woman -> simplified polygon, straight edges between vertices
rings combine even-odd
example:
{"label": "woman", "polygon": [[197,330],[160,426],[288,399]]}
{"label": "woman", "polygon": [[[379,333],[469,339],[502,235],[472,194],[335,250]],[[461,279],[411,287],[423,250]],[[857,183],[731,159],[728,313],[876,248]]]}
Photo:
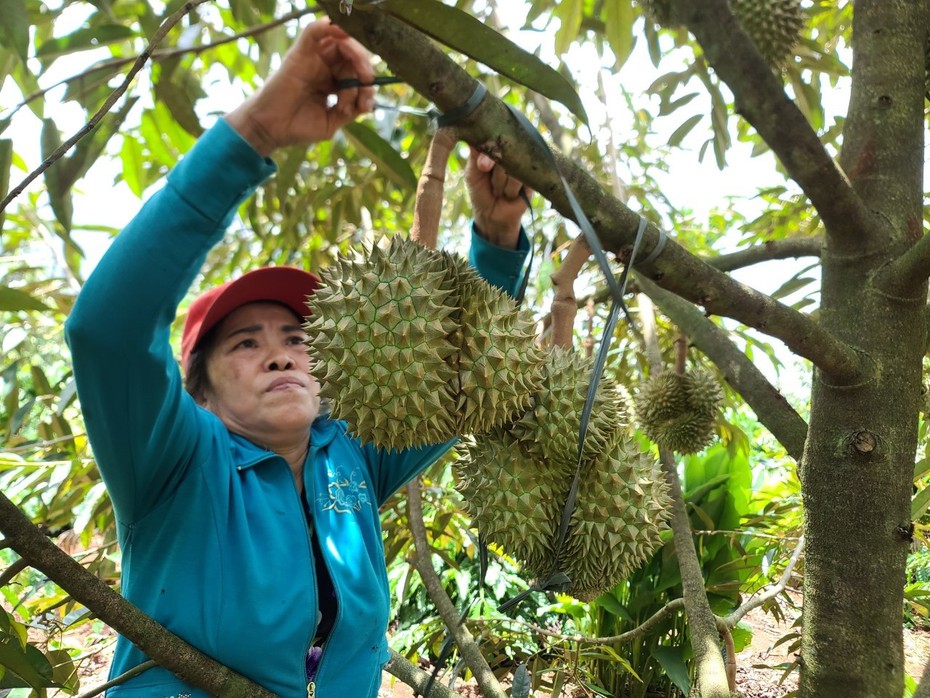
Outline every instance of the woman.
{"label": "woman", "polygon": [[[66,327],[88,434],[115,507],[123,558],[122,591],[127,598],[190,643],[283,698],[311,695],[353,698],[377,695],[382,664],[389,658],[384,637],[390,604],[377,507],[395,490],[430,464],[447,446],[387,454],[348,436],[344,424],[319,415],[318,385],[310,373],[301,321],[305,299],[318,283],[313,274],[289,268],[261,268],[200,296],[191,306],[182,339],[182,359],[190,392],[186,392],[169,345],[170,324],[211,247],[219,240],[241,202],[275,169],[268,156],[278,147],[319,142],[374,105],[371,87],[336,92],[335,80],[350,77],[371,83],[373,72],[366,50],[336,27],[322,21],[308,26],[266,86],[206,133],[113,244],[84,287]],[[527,247],[518,222],[525,208],[518,196],[520,185],[483,157],[472,158],[468,175],[477,226],[470,257],[485,278],[513,292]],[[108,695],[138,698],[205,695],[158,666],[108,691]],[[120,637],[110,674],[116,677],[147,659],[138,649]]]}

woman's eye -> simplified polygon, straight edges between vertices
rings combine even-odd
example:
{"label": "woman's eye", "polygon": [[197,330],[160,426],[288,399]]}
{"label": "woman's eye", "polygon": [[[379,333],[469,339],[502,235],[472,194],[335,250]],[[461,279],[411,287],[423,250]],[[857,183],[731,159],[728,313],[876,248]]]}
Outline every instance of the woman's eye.
{"label": "woman's eye", "polygon": [[302,344],[306,343],[306,337],[301,335],[296,335],[288,337],[288,343],[293,345]]}
{"label": "woman's eye", "polygon": [[257,344],[254,339],[245,339],[235,345],[233,349],[248,348],[253,348],[257,346]]}

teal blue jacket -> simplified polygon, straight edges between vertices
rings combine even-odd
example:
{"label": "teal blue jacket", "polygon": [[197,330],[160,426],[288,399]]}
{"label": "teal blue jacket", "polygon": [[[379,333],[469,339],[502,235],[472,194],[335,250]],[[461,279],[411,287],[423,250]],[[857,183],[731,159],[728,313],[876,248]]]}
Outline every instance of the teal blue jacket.
{"label": "teal blue jacket", "polygon": [[[273,162],[262,158],[222,120],[193,148],[116,240],[90,276],[65,327],[87,432],[115,509],[122,552],[122,591],[125,597],[188,642],[283,698],[302,698],[308,694],[304,660],[317,624],[317,585],[309,529],[288,463],[281,457],[229,432],[217,417],[198,406],[186,392],[168,341],[175,312],[213,246],[219,241],[241,203],[275,170]],[[316,675],[316,695],[326,698],[363,698],[377,695],[382,667],[389,657],[385,637],[389,612],[389,593],[378,508],[391,494],[433,462],[449,445],[387,453],[348,436],[345,423],[321,417],[312,424],[309,452],[304,465],[305,496],[338,597],[338,613]],[[517,287],[528,243],[521,234],[520,250],[502,250],[473,235],[471,261],[487,280],[511,292]],[[111,698],[199,698],[207,696],[158,667],[108,691]],[[121,636],[110,671],[116,677],[148,658]]]}

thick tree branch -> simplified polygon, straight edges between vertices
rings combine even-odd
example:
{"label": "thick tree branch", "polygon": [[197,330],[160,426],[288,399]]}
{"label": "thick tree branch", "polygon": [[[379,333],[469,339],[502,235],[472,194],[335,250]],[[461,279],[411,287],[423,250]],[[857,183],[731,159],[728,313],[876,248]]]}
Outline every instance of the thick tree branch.
{"label": "thick tree branch", "polygon": [[664,290],[637,274],[637,284],[656,304],[720,370],[727,381],[743,398],[755,412],[760,421],[784,447],[790,456],[800,463],[807,432],[807,425],[803,419],[748,358],[734,345],[725,332],[708,319],[694,306],[676,295]]}
{"label": "thick tree branch", "polygon": [[[851,347],[841,342],[808,317],[736,281],[698,259],[673,240],[668,240],[660,257],[641,270],[665,288],[704,307],[707,313],[728,316],[783,341],[791,350],[815,363],[837,385],[862,382],[863,373],[870,370]],[[376,4],[358,4],[350,15],[340,14],[337,0],[324,0],[320,3],[330,14],[335,22],[385,59],[391,69],[444,112],[464,104],[475,90],[476,81],[420,32],[377,10]],[[456,127],[461,137],[503,163],[509,171],[552,202],[564,216],[573,217],[558,174],[549,164],[549,155],[527,135],[505,104],[496,98],[485,98],[476,110]],[[639,224],[639,214],[623,205],[601,187],[585,169],[556,154],[558,164],[595,229],[605,250],[628,258]],[[659,244],[660,230],[650,225],[644,234],[643,259]]]}
{"label": "thick tree branch", "polygon": [[899,297],[908,297],[914,294],[916,289],[920,289],[930,276],[930,235],[924,234],[908,251],[877,273],[874,284],[887,294]]}
{"label": "thick tree branch", "polygon": [[149,656],[190,685],[199,687],[214,695],[232,698],[273,698],[273,694],[232,671],[190,645],[154,621],[92,574],[56,546],[4,495],[0,494],[0,530],[15,551],[33,567],[43,573],[111,627],[131,641]]}
{"label": "thick tree branch", "polygon": [[803,114],[785,93],[780,81],[758,52],[752,40],[742,29],[729,7],[727,0],[673,0],[673,11],[697,38],[714,70],[733,92],[737,111],[751,124],[779,158],[792,179],[798,183],[818,211],[830,235],[859,236],[864,228],[876,226],[876,221],[852,187],[846,175],[825,149]]}
{"label": "thick tree branch", "polygon": [[407,483],[408,520],[416,551],[415,566],[421,577],[429,595],[441,618],[453,637],[465,662],[475,678],[483,695],[489,698],[505,698],[506,694],[494,675],[473,637],[464,624],[460,620],[459,613],[443,588],[441,581],[432,566],[431,551],[423,518],[419,478]]}

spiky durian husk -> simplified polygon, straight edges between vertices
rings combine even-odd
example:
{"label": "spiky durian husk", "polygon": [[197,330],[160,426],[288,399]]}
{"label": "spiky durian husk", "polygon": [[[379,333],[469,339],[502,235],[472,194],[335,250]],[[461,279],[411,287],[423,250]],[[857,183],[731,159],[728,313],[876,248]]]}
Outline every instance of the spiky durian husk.
{"label": "spiky durian husk", "polygon": [[643,432],[660,446],[682,453],[694,453],[701,450],[712,441],[715,431],[717,409],[722,399],[721,389],[712,375],[704,370],[693,370],[681,375],[668,371],[652,375],[641,388],[635,402],[636,420]]}
{"label": "spiky durian husk", "polygon": [[569,576],[571,583],[567,593],[582,600],[593,600],[614,586],[643,564],[662,545],[661,536],[671,515],[668,487],[657,462],[651,457],[638,451],[630,439],[617,439],[612,449],[590,465],[581,478],[577,499],[571,518],[568,533],[560,555],[560,569]]}
{"label": "spiky durian husk", "polygon": [[528,408],[533,394],[541,386],[544,356],[536,349],[534,328],[528,316],[521,314],[512,298],[483,280],[465,260],[447,255],[450,272],[456,277],[461,312],[458,318],[460,327],[455,340],[459,343],[457,401],[459,433],[481,433],[511,420]]}
{"label": "spiky durian husk", "polygon": [[321,397],[332,400],[334,417],[345,420],[354,434],[364,441],[392,449],[439,443],[459,434],[484,431],[512,419],[526,409],[541,380],[542,357],[536,348],[530,323],[505,293],[489,285],[461,258],[427,249],[415,241],[395,236],[385,252],[375,247],[367,258],[339,262],[322,273],[323,284],[310,299],[309,348],[321,386]]}
{"label": "spiky durian husk", "polygon": [[[593,360],[556,345],[546,356],[541,387],[533,396],[530,409],[507,428],[527,452],[573,472],[578,460],[578,438],[583,410],[592,376]],[[608,377],[601,377],[590,415],[583,452],[583,460],[590,460],[605,451],[628,419],[616,383]]]}
{"label": "spiky durian husk", "polygon": [[472,518],[473,524],[488,542],[500,545],[506,552],[522,562],[527,573],[532,576],[542,575],[549,571],[554,561],[556,538],[562,510],[570,485],[570,479],[556,469],[550,468],[546,462],[528,455],[516,440],[499,428],[464,442],[464,455],[455,471],[457,489],[463,497],[465,510]]}
{"label": "spiky durian husk", "polygon": [[332,401],[334,418],[347,420],[352,431],[364,441],[397,450],[419,443],[440,443],[455,434],[454,420],[447,407],[454,399],[452,388],[454,372],[448,360],[458,351],[449,338],[455,328],[452,316],[457,310],[456,290],[439,257],[420,245],[408,244],[396,236],[386,252],[374,246],[367,258],[341,262],[320,272],[324,283],[309,300],[308,348],[321,384],[321,397]]}
{"label": "spiky durian husk", "polygon": [[753,40],[768,65],[774,68],[780,67],[791,54],[799,38],[806,21],[800,0],[730,0],[731,8],[746,32]]}

